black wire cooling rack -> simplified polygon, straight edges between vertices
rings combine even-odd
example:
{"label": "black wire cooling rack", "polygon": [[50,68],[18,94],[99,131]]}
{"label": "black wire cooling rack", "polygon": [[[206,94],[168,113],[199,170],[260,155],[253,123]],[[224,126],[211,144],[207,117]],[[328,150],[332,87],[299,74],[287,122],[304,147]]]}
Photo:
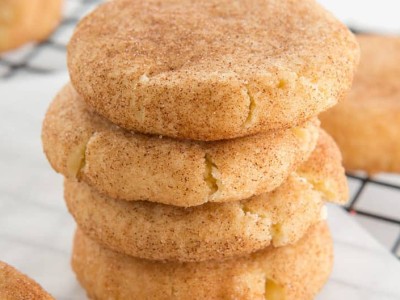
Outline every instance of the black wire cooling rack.
{"label": "black wire cooling rack", "polygon": [[[378,220],[381,222],[388,223],[392,224],[396,226],[400,229],[400,218],[391,217],[372,211],[364,210],[361,208],[357,208],[357,204],[361,202],[363,198],[364,194],[368,193],[367,187],[373,186],[384,187],[385,189],[389,189],[397,193],[396,201],[400,202],[400,185],[390,183],[385,181],[377,180],[365,175],[348,174],[348,172],[347,177],[350,179],[355,180],[359,182],[359,186],[354,190],[349,202],[344,208],[352,215],[359,215]],[[390,250],[393,254],[400,258],[400,230]],[[381,199],[375,199],[375,201],[381,201]],[[400,205],[395,208],[399,209]]]}
{"label": "black wire cooling rack", "polygon": [[68,37],[79,20],[83,16],[98,4],[104,1],[100,0],[65,0],[65,6],[63,18],[58,28],[49,39],[37,44],[24,47],[15,53],[6,54],[0,57],[0,78],[5,79],[19,75],[28,73],[33,75],[49,73],[57,70],[65,68],[65,64],[63,65],[54,66],[47,64],[43,66],[34,61],[43,53],[50,53],[54,56],[58,55],[64,59],[65,59],[65,53],[66,45],[69,40],[64,37]]}
{"label": "black wire cooling rack", "polygon": [[[48,73],[66,69],[65,58],[66,45],[74,27],[80,18],[103,0],[66,0],[66,7],[63,19],[55,33],[47,40],[32,46],[25,47],[10,54],[0,56],[0,80],[6,80],[21,75],[35,75]],[[353,189],[350,201],[344,209],[354,216],[361,216],[387,224],[398,230],[397,235],[388,242],[385,246],[395,255],[400,259],[400,174],[398,183],[394,184],[383,180],[378,180],[373,177],[358,173],[356,174],[347,174],[348,178],[352,183]],[[368,194],[369,187],[374,187],[390,189],[391,193],[389,197],[393,200],[394,197],[398,205],[392,209],[397,210],[394,214],[383,213],[376,209],[366,209],[361,205]],[[55,65],[51,61],[47,61],[47,56],[51,56],[59,62]],[[379,241],[379,234],[372,232]],[[381,199],[374,199],[374,201],[386,201]],[[359,33],[359,30],[353,30],[354,32]],[[38,59],[39,55],[43,58]]]}

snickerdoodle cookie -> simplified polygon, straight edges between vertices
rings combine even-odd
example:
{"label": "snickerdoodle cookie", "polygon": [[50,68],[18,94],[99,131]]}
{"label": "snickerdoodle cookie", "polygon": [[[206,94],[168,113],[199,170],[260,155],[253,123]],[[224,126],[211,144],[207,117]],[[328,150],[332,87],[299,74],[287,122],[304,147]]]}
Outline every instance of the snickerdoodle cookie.
{"label": "snickerdoodle cookie", "polygon": [[2,52],[16,48],[25,43],[44,40],[54,29],[59,23],[61,16],[62,0],[0,0],[0,52]]}
{"label": "snickerdoodle cookie", "polygon": [[88,111],[84,103],[71,85],[67,85],[58,95],[51,105],[45,117],[42,134],[45,153],[54,169],[69,178],[78,177],[103,193],[113,198],[129,200],[145,200],[179,206],[194,206],[209,202],[223,202],[239,200],[270,191],[276,188],[300,165],[306,160],[315,147],[318,137],[318,121],[314,120],[290,129],[223,141],[203,142],[186,141],[156,136],[137,134],[125,131],[96,114]]}
{"label": "snickerdoodle cookie", "polygon": [[53,300],[53,297],[48,294],[43,288],[31,279],[17,270],[11,266],[5,263],[0,261],[0,299],[5,300],[23,300],[27,299],[31,300]]}
{"label": "snickerdoodle cookie", "polygon": [[141,299],[145,300],[166,299],[197,300],[212,299],[293,300],[312,300],[326,281],[331,271],[333,257],[332,242],[328,228],[325,223],[320,223],[310,229],[302,239],[296,244],[278,248],[270,247],[244,257],[220,261],[210,261],[194,263],[160,262],[139,259],[114,252],[101,246],[87,237],[80,231],[76,232],[72,261],[72,265],[79,281],[92,299]]}
{"label": "snickerdoodle cookie", "polygon": [[320,136],[316,147],[309,158],[306,163],[302,164],[296,171],[296,173],[305,178],[313,185],[315,189],[321,191],[326,199],[337,204],[345,204],[348,200],[348,184],[344,175],[345,171],[342,165],[342,158],[341,153],[338,147],[331,137],[324,131],[320,129]]}
{"label": "snickerdoodle cookie", "polygon": [[194,1],[157,0],[143,1],[118,0],[105,3],[80,22],[68,46],[68,64],[72,82],[85,101],[99,113],[124,128],[142,133],[166,135],[172,137],[199,140],[217,140],[238,137],[270,130],[296,126],[334,105],[350,86],[359,51],[354,37],[347,28],[313,0],[294,1],[288,0],[267,0],[233,1],[228,0]]}
{"label": "snickerdoodle cookie", "polygon": [[361,63],[355,78],[354,84],[346,100],[325,113],[321,117],[323,127],[332,135],[338,144],[343,154],[345,168],[349,170],[363,170],[370,173],[383,172],[400,172],[400,62],[400,37],[361,35],[358,39],[361,49]]}
{"label": "snickerdoodle cookie", "polygon": [[[140,201],[132,202],[116,200],[102,196],[85,184],[69,180],[65,180],[65,197],[67,205],[82,231],[93,239],[114,250],[136,257],[155,260],[196,261],[227,258],[247,254],[265,248],[272,243],[275,247],[296,243],[311,226],[324,218],[323,201],[343,202],[347,197],[346,180],[340,159],[324,149],[336,148],[333,139],[321,132],[319,145],[312,157],[302,168],[302,175],[293,172],[284,183],[272,192],[253,197],[249,199],[227,203],[210,203],[190,208],[184,208]],[[329,171],[329,166],[336,164],[335,172]],[[320,168],[313,168],[320,162]]]}

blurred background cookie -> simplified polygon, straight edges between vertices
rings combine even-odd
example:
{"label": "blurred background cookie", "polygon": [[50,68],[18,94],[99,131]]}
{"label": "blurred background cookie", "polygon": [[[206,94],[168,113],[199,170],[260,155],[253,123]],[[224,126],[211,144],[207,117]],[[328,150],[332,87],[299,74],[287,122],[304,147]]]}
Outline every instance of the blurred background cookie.
{"label": "blurred background cookie", "polygon": [[0,262],[0,299],[5,300],[53,300],[53,297],[48,294],[43,288],[31,279],[17,270],[11,266],[1,261]]}
{"label": "blurred background cookie", "polygon": [[0,52],[4,52],[18,47],[26,43],[31,42],[41,41],[47,38],[49,34],[53,31],[60,21],[62,8],[62,0],[0,0]]}
{"label": "blurred background cookie", "polygon": [[361,35],[357,37],[361,48],[361,59],[360,66],[356,74],[353,86],[346,99],[330,110],[321,115],[322,127],[336,140],[343,154],[343,162],[346,169],[351,170],[363,170],[369,173],[384,172],[400,172],[400,37],[369,35]]}

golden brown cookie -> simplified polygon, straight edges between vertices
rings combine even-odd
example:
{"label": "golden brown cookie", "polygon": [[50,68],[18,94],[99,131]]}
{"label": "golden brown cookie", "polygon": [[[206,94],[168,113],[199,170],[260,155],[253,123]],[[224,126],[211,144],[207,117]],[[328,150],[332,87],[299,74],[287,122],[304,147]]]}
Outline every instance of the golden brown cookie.
{"label": "golden brown cookie", "polygon": [[230,140],[211,142],[210,143],[178,140],[169,138],[131,133],[122,130],[118,127],[86,109],[84,103],[69,84],[59,94],[51,105],[44,121],[42,138],[45,152],[54,169],[69,178],[78,177],[103,193],[113,198],[129,200],[145,200],[179,206],[194,206],[209,202],[223,202],[239,200],[270,191],[279,186],[291,172],[307,159],[317,143],[319,121],[313,120],[295,128],[265,134],[261,134]]}
{"label": "golden brown cookie", "polygon": [[306,235],[297,244],[278,248],[270,247],[245,257],[222,261],[209,261],[197,263],[158,262],[139,259],[123,255],[104,248],[84,235],[78,230],[76,234],[73,252],[72,265],[79,281],[92,299],[141,299],[145,300],[172,299],[190,300],[203,299],[211,300],[215,299],[290,300],[312,300],[327,280],[332,268],[333,257],[332,240],[326,223],[321,223],[310,229]]}
{"label": "golden brown cookie", "polygon": [[325,199],[338,204],[345,204],[348,200],[348,184],[345,175],[345,171],[342,165],[342,158],[341,153],[337,145],[331,137],[324,130],[320,130],[320,133],[317,145],[308,160],[297,169],[296,173],[305,178],[313,185],[315,189],[321,191],[324,195]]}
{"label": "golden brown cookie", "polygon": [[334,105],[351,85],[353,71],[358,60],[358,45],[348,29],[314,1],[268,0],[233,1],[228,0],[194,1],[157,0],[141,1],[120,0],[105,3],[80,22],[68,46],[68,64],[72,82],[85,101],[99,113],[124,128],[143,133],[198,140],[219,140],[296,126]]}
{"label": "golden brown cookie", "polygon": [[327,112],[321,115],[323,127],[332,135],[338,144],[343,154],[345,168],[349,170],[363,170],[369,173],[384,172],[400,172],[400,50],[400,37],[361,35],[358,39],[361,49],[361,63],[355,78],[353,87],[346,100]]}
{"label": "golden brown cookie", "polygon": [[[296,172],[292,173],[286,181],[274,191],[245,200],[226,203],[209,203],[191,208],[184,208],[140,201],[128,202],[104,197],[85,184],[70,180],[65,180],[65,197],[68,208],[83,232],[93,239],[114,250],[136,257],[155,260],[188,261],[198,261],[227,258],[247,254],[265,248],[272,243],[276,247],[295,243],[303,236],[310,226],[320,221],[324,201],[342,202],[347,198],[346,179],[339,159],[323,149],[336,147],[333,140],[325,134],[321,132],[318,152],[302,168],[303,175],[299,176]],[[336,172],[329,172],[329,166],[336,163]],[[322,163],[320,168],[312,168],[318,163]]]}
{"label": "golden brown cookie", "polygon": [[25,43],[44,40],[55,28],[59,23],[61,16],[62,0],[0,0],[0,52],[2,52],[16,48]]}
{"label": "golden brown cookie", "polygon": [[17,270],[11,266],[5,263],[0,261],[0,299],[3,300],[53,300],[54,298],[47,293],[43,288],[31,279]]}

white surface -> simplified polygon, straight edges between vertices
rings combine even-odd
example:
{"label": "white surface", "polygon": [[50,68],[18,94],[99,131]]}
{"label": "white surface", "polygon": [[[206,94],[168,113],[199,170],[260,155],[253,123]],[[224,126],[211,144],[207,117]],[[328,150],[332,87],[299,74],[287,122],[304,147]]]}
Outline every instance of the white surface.
{"label": "white surface", "polygon": [[70,24],[65,25],[61,26],[60,26],[57,31],[53,34],[52,39],[54,42],[64,45],[66,45],[70,39],[73,33],[75,26]]}
{"label": "white surface", "polygon": [[[363,211],[378,214],[387,217],[395,219],[400,220],[400,195],[399,191],[388,187],[380,186],[372,184],[368,184],[363,191],[360,197],[362,201],[358,201],[355,206],[355,208]],[[381,196],[384,195],[384,197]]]}
{"label": "white surface", "polygon": [[381,181],[392,184],[399,186],[400,186],[400,177],[399,175],[391,174],[378,174],[372,177],[374,178],[372,179],[376,180]]}
{"label": "white surface", "polygon": [[12,64],[19,64],[25,61],[27,56],[28,56],[33,49],[35,47],[31,44],[29,44],[21,47],[16,51],[7,52],[6,54],[2,55],[2,59],[3,59]]}
{"label": "white surface", "polygon": [[9,71],[9,67],[0,64],[0,76],[3,76],[5,74]]}
{"label": "white surface", "polygon": [[[0,259],[12,264],[39,282],[58,299],[85,299],[84,293],[76,282],[69,265],[72,234],[75,226],[64,205],[62,198],[62,178],[51,169],[42,152],[40,137],[41,123],[46,109],[53,96],[67,80],[67,74],[56,75],[35,79],[17,80],[0,83],[0,239]],[[330,281],[319,296],[317,300],[400,300],[400,263],[373,239],[342,210],[336,207],[330,207],[329,218],[335,242],[335,268]]]}
{"label": "white surface", "polygon": [[[352,199],[353,199],[361,186],[361,184],[360,180],[355,179],[351,178],[348,178],[349,194],[349,198]],[[350,205],[350,201],[346,204],[349,205]]]}
{"label": "white surface", "polygon": [[337,207],[330,207],[328,216],[335,244],[335,263],[333,273],[329,282],[317,299],[320,300],[391,300],[400,299],[400,264],[394,256],[388,254],[387,250],[379,244],[360,226],[341,209]]}
{"label": "white surface", "polygon": [[32,58],[29,62],[29,66],[34,67],[48,69],[48,70],[55,69],[59,69],[63,70],[67,68],[66,64],[66,56],[64,52],[57,49],[51,48],[49,47],[44,49],[38,53],[34,56]]}
{"label": "white surface", "polygon": [[359,214],[357,214],[352,217],[364,228],[370,233],[383,245],[388,249],[392,249],[393,245],[393,241],[396,240],[400,233],[400,227],[397,225],[392,223],[386,222],[366,216]]}
{"label": "white surface", "polygon": [[400,1],[396,0],[350,0],[346,1],[340,0],[316,0],[345,23],[350,26],[366,31],[381,33],[396,34],[400,34],[400,23],[399,19],[400,5]]}

